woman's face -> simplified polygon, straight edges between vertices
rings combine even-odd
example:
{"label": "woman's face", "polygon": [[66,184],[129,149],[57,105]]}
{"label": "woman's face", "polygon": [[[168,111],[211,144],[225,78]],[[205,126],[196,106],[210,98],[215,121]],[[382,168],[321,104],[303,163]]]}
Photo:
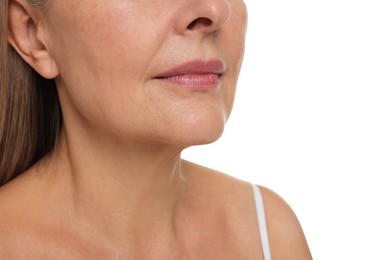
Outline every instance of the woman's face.
{"label": "woman's face", "polygon": [[98,131],[130,140],[155,141],[183,146],[213,142],[219,137],[232,107],[235,89],[243,55],[246,24],[246,9],[243,0],[69,0],[63,1],[49,0],[49,8],[44,21],[47,44],[59,68],[60,75],[56,78],[66,127],[83,126],[92,131]]}

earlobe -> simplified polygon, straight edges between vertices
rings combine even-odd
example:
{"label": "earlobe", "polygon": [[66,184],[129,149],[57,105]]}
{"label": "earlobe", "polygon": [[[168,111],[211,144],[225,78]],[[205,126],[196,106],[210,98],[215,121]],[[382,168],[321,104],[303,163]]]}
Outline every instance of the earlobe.
{"label": "earlobe", "polygon": [[35,8],[29,6],[26,8],[22,4],[28,4],[24,2],[22,3],[16,0],[10,0],[8,10],[8,41],[24,60],[35,70],[42,76],[49,79],[55,78],[59,73],[57,65],[46,46],[42,35],[40,35],[38,26],[29,12],[29,9]]}

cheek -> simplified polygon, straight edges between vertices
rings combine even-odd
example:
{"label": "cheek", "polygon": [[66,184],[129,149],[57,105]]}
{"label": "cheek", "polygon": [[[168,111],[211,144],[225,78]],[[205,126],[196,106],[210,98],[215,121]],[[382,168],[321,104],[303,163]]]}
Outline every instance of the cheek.
{"label": "cheek", "polygon": [[224,53],[228,54],[227,59],[230,65],[228,72],[224,80],[225,86],[225,93],[224,98],[226,106],[226,114],[230,115],[232,109],[239,73],[240,72],[244,54],[245,46],[245,40],[247,21],[247,16],[246,7],[242,1],[232,1],[232,13],[230,18],[221,32],[219,45],[224,47]]}
{"label": "cheek", "polygon": [[164,28],[159,28],[160,24],[153,24],[152,20],[147,23],[142,23],[148,10],[143,10],[136,1],[118,1],[114,4],[91,4],[89,0],[84,4],[79,4],[73,7],[76,10],[69,10],[69,5],[59,6],[53,10],[52,25],[49,34],[52,39],[52,50],[64,77],[72,76],[80,79],[85,77],[87,81],[96,79],[100,82],[108,77],[117,78],[126,74],[141,74],[162,40],[157,34],[150,33],[153,29],[163,34]]}
{"label": "cheek", "polygon": [[136,13],[130,13],[131,6],[124,6],[112,5],[115,9],[108,10],[95,5],[88,8],[82,4],[71,7],[75,10],[61,9],[59,5],[53,9],[50,26],[48,31],[50,47],[60,70],[60,77],[56,80],[63,109],[64,116],[79,115],[86,120],[96,123],[100,121],[111,120],[121,121],[121,115],[128,115],[129,106],[133,106],[131,110],[136,115],[138,107],[130,104],[141,104],[136,92],[141,77],[147,64],[156,48],[156,41],[150,38],[150,32],[146,35],[143,31],[146,27],[140,23]]}
{"label": "cheek", "polygon": [[[88,0],[85,4],[54,6],[49,29],[51,49],[60,69],[60,81],[67,89],[67,93],[78,104],[91,107],[96,106],[110,105],[118,106],[122,104],[116,104],[118,96],[123,99],[129,98],[129,86],[133,86],[139,82],[152,57],[159,47],[158,43],[162,41],[160,35],[150,33],[151,27],[156,28],[151,21],[145,24],[140,22],[146,11],[142,11],[140,6],[135,6],[134,1],[116,1],[123,4],[112,4],[103,6],[98,4],[92,5]],[[164,28],[160,28],[158,32],[164,33]]]}

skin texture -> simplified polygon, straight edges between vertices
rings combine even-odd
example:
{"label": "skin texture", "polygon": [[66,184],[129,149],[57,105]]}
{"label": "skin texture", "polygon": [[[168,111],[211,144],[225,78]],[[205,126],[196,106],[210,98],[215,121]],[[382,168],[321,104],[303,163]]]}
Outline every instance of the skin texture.
{"label": "skin texture", "polygon": [[[0,189],[0,259],[148,259],[263,259],[252,192],[249,184],[212,170],[181,160],[180,153],[185,147],[213,142],[220,136],[232,108],[236,84],[243,56],[246,21],[246,9],[242,0],[125,0],[86,0],[50,1],[46,11],[32,7],[25,0],[11,0],[9,12],[10,22],[9,42],[27,62],[44,77],[55,78],[64,117],[63,127],[55,150],[22,175]],[[293,212],[283,200],[265,187],[263,191],[273,259],[311,259],[302,230]],[[155,77],[175,66],[191,60],[220,60],[227,68],[221,76],[219,87],[207,90],[195,90],[166,84]]]}

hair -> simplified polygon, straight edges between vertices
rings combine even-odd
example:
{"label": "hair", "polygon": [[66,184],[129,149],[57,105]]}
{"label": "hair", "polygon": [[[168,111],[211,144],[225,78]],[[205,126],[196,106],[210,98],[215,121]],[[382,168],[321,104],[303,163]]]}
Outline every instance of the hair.
{"label": "hair", "polygon": [[[62,116],[56,86],[53,79],[46,79],[42,77],[31,68],[18,54],[8,42],[8,6],[9,0],[0,0],[0,186],[10,181],[28,169],[45,155],[52,151],[56,143],[62,123]],[[45,8],[46,0],[29,0],[29,3],[34,6]]]}

